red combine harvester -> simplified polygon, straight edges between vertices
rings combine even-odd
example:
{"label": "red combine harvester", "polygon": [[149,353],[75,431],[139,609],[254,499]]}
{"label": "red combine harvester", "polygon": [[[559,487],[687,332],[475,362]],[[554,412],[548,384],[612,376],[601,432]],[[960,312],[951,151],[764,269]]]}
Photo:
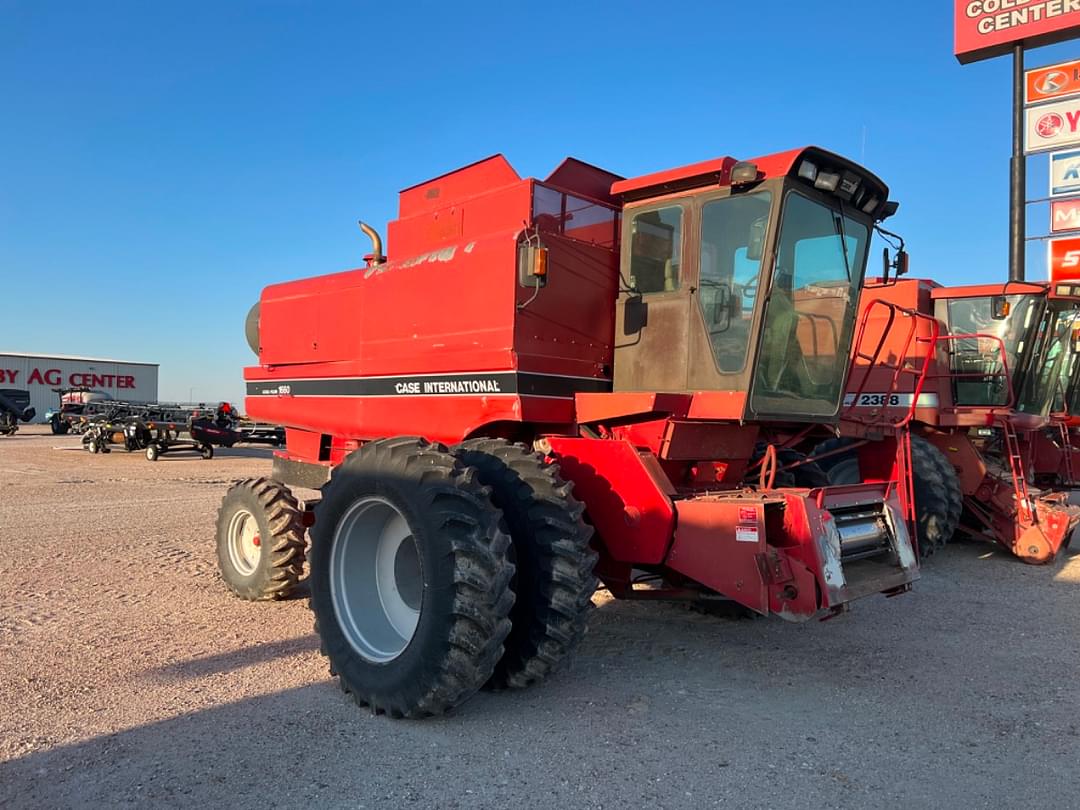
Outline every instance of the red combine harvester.
{"label": "red combine harvester", "polygon": [[[598,576],[617,598],[721,599],[793,621],[832,615],[862,595],[904,593],[918,574],[899,491],[905,484],[903,441],[882,463],[881,482],[827,488],[823,472],[789,447],[808,435],[833,435],[843,396],[867,251],[876,223],[895,211],[884,184],[861,166],[817,148],[807,148],[744,162],[723,158],[629,180],[569,158],[545,180],[523,179],[498,155],[401,192],[399,216],[387,229],[395,259],[386,259],[377,233],[361,223],[374,245],[364,268],[267,287],[248,319],[248,339],[260,363],[245,370],[248,414],[286,427],[286,450],[276,454],[272,477],[239,482],[226,495],[218,518],[218,554],[225,582],[243,599],[277,599],[296,587],[305,561],[305,526],[311,525],[310,603],[331,670],[358,702],[400,717],[444,712],[485,684],[520,687],[541,679],[563,662],[582,635]],[[289,486],[322,488],[312,511],[301,509]]]}
{"label": "red combine harvester", "polygon": [[[898,388],[888,389],[894,374],[870,363],[857,363],[849,380],[845,418],[857,413],[886,417],[890,411],[904,413],[913,408],[912,460],[919,541],[924,552],[947,542],[954,533],[997,542],[1028,563],[1048,563],[1066,545],[1080,518],[1080,509],[1066,505],[1067,493],[1034,488],[1034,450],[1050,423],[1051,406],[1066,367],[1071,367],[1076,345],[1072,338],[1080,287],[1051,290],[1046,283],[1011,282],[1006,284],[948,288],[929,280],[909,279],[866,287],[861,302],[869,342],[884,341],[884,353],[915,373]],[[840,438],[817,448],[813,454],[835,484],[862,480],[860,466],[877,451],[873,445]],[[890,324],[890,307],[902,307],[921,313],[916,336],[917,356],[903,349]]]}

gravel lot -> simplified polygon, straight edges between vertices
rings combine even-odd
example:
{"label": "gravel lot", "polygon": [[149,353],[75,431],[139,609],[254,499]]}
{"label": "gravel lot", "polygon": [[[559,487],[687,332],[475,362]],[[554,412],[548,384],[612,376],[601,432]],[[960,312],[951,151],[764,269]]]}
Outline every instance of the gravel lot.
{"label": "gravel lot", "polygon": [[269,472],[269,450],[223,450],[212,462],[176,454],[151,465],[139,454],[94,456],[78,450],[79,440],[28,428],[0,441],[0,576],[6,586],[0,594],[0,807],[176,806],[519,807],[862,807],[902,801],[912,807],[1075,807],[1080,718],[1074,678],[1080,658],[1080,555],[1048,568],[1030,568],[984,545],[955,545],[932,560],[913,594],[891,600],[873,597],[835,621],[806,624],[708,618],[677,606],[614,602],[599,593],[588,639],[570,668],[541,687],[517,693],[480,694],[451,717],[420,722],[393,721],[355,708],[328,677],[304,600],[252,605],[231,598],[217,579],[212,536],[217,505],[231,480]]}

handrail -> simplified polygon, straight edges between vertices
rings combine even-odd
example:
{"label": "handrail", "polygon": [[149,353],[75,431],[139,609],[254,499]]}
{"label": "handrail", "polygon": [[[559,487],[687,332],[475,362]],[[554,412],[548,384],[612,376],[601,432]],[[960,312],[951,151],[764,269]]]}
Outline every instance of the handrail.
{"label": "handrail", "polygon": [[951,365],[948,372],[928,375],[929,379],[937,379],[946,378],[955,380],[965,378],[972,378],[985,379],[993,377],[1004,377],[1008,394],[1005,403],[997,405],[972,405],[966,407],[985,407],[993,411],[1002,410],[1013,410],[1017,402],[1017,393],[1014,388],[1007,358],[1007,352],[1003,339],[999,336],[982,333],[967,333],[961,334],[938,335],[936,341],[981,340],[997,342],[1002,371],[992,373],[974,372],[957,372],[952,370]]}
{"label": "handrail", "polygon": [[[861,382],[853,395],[851,402],[841,413],[841,419],[891,427],[904,427],[912,421],[935,353],[941,326],[938,320],[929,315],[879,299],[873,299],[862,314],[849,369],[848,380],[859,368],[857,363],[860,359],[866,361]],[[871,416],[881,418],[868,418],[859,414],[856,410],[869,382],[872,370],[886,365],[880,362],[882,352],[898,317],[910,318],[910,324],[903,342],[903,348],[896,355],[899,359],[895,366],[883,408],[872,412]],[[885,415],[892,397],[897,394],[901,379],[906,373],[916,377],[911,403],[906,414],[898,419],[890,420]],[[887,313],[885,324],[880,337],[872,352],[866,352],[862,348],[872,313],[876,307],[884,307]],[[913,342],[926,344],[927,350],[920,368],[911,367],[912,360],[908,356]],[[928,324],[930,331],[930,337],[918,337],[917,327],[920,320]]]}

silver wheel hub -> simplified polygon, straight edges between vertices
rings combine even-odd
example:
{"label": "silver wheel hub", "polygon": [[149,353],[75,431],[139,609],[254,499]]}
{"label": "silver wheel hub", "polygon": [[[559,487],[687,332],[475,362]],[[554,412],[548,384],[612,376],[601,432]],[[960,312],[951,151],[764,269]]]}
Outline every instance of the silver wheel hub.
{"label": "silver wheel hub", "polygon": [[241,576],[251,576],[258,566],[261,553],[261,540],[258,524],[253,514],[246,510],[238,510],[231,519],[228,532],[228,547],[230,562]]}
{"label": "silver wheel hub", "polygon": [[419,621],[423,594],[423,577],[418,548],[407,521],[397,508],[381,497],[369,496],[358,500],[344,514],[334,531],[330,556],[330,596],[337,620],[347,641],[362,658],[375,663],[386,663],[398,657],[411,641]]}

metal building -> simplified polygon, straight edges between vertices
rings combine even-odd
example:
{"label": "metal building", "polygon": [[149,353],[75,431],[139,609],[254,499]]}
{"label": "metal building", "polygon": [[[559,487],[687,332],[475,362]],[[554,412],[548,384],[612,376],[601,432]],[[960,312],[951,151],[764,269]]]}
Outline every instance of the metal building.
{"label": "metal building", "polygon": [[35,421],[42,421],[46,411],[59,405],[59,397],[53,389],[83,386],[102,392],[115,399],[139,402],[157,401],[159,364],[73,356],[0,352],[0,389],[9,388],[30,390],[31,405],[36,411]]}

